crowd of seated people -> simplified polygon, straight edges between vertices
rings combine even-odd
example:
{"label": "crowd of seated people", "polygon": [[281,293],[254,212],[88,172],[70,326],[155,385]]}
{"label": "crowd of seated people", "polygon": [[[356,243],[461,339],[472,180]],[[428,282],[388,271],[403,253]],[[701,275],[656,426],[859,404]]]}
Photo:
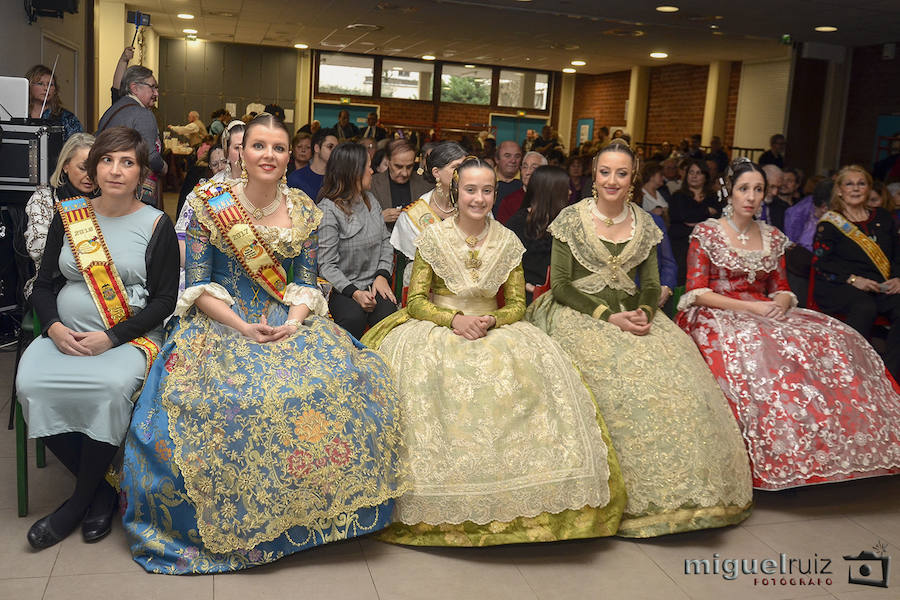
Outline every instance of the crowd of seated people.
{"label": "crowd of seated people", "polygon": [[[386,542],[430,546],[477,546],[609,536],[646,537],[739,524],[752,513],[753,488],[771,490],[900,473],[900,291],[899,184],[892,165],[878,164],[883,181],[856,164],[817,178],[790,166],[785,136],[776,134],[759,161],[730,156],[718,137],[705,149],[696,133],[675,144],[633,144],[627,131],[603,127],[571,151],[550,124],[519,141],[483,135],[452,140],[388,130],[373,111],[360,128],[343,109],[332,127],[314,121],[292,132],[277,104],[235,120],[224,108],[167,128],[192,148],[175,227],[157,207],[166,149],[151,111],[160,93],[152,71],[129,63],[127,48],[118,69],[113,104],[101,118],[96,136],[85,135],[57,101],[42,112],[34,98],[55,90],[51,74],[32,68],[32,114],[64,124],[68,137],[49,188],[37,191],[28,204],[28,248],[38,272],[28,284],[41,334],[23,354],[16,383],[31,437],[40,437],[77,479],[64,504],[32,525],[26,538],[37,550],[55,545],[80,527],[86,542],[108,535],[119,503],[134,559],[148,571],[174,574],[226,572],[259,565],[330,542],[374,533]],[[877,352],[869,340],[881,324],[889,333]],[[121,495],[103,477],[115,466]]]}

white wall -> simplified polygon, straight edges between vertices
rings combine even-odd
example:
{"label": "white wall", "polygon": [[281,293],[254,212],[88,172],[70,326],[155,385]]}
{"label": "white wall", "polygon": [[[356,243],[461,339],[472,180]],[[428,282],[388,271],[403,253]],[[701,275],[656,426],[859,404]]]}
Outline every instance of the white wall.
{"label": "white wall", "polygon": [[739,147],[768,148],[770,136],[776,133],[784,133],[789,94],[791,65],[790,58],[776,61],[760,62],[744,62],[742,66],[735,125],[734,145]]}

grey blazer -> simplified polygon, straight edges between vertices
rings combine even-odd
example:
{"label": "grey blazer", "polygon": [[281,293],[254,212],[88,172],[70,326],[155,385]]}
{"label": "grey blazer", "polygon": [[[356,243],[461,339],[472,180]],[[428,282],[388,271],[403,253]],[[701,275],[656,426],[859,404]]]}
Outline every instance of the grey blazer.
{"label": "grey blazer", "polygon": [[139,132],[147,145],[149,153],[149,161],[151,170],[157,173],[162,172],[165,164],[160,152],[159,132],[154,114],[131,96],[120,97],[102,116],[98,124],[98,133],[110,127],[121,126],[132,128]]}
{"label": "grey blazer", "polygon": [[318,260],[319,274],[334,286],[335,290],[346,296],[351,296],[355,290],[369,287],[379,273],[390,281],[393,258],[393,248],[390,242],[390,237],[382,217],[380,206],[369,192],[370,210],[360,199],[352,204],[352,213],[348,216],[331,199],[323,198],[317,206],[324,213],[318,229]]}
{"label": "grey blazer", "polygon": [[[391,196],[389,178],[389,171],[384,172],[373,175],[370,189],[383,209],[391,208],[393,204]],[[413,171],[410,180],[411,201],[413,202],[435,187],[428,183],[417,172]]]}

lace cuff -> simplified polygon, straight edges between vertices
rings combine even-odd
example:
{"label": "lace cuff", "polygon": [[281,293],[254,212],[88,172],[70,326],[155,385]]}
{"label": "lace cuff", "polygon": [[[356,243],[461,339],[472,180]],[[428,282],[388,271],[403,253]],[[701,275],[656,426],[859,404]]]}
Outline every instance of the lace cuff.
{"label": "lace cuff", "polygon": [[796,296],[793,292],[785,290],[780,290],[769,294],[768,298],[773,299],[779,294],[786,294],[790,296],[791,301],[790,308],[792,309],[798,307],[798,300]]}
{"label": "lace cuff", "polygon": [[301,305],[306,305],[312,313],[321,316],[327,315],[328,307],[325,299],[321,291],[317,288],[306,286],[301,286],[295,283],[289,283],[285,289],[283,302],[287,305],[292,306]]}
{"label": "lace cuff", "polygon": [[194,304],[197,298],[201,296],[204,292],[217,299],[224,301],[230,306],[234,304],[234,300],[227,290],[219,284],[215,283],[204,284],[188,287],[182,294],[177,303],[174,314],[180,317],[184,316]]}
{"label": "lace cuff", "polygon": [[696,288],[686,292],[680,297],[677,307],[677,311],[685,310],[695,304],[698,297],[702,295],[714,291],[707,287],[700,288]]}

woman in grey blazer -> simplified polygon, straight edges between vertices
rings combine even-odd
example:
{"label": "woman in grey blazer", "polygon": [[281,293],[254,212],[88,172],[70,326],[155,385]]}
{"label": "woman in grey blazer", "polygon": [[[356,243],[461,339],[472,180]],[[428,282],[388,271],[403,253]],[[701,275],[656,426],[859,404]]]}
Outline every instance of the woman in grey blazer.
{"label": "woman in grey blazer", "polygon": [[347,142],[336,146],[326,168],[321,193],[322,199],[318,206],[324,214],[319,227],[319,275],[332,283],[333,289],[329,301],[329,309],[336,323],[359,339],[367,328],[396,311],[396,300],[390,286],[393,252],[388,231],[382,217],[380,204],[368,190],[371,180],[370,160],[365,148],[355,143]]}

